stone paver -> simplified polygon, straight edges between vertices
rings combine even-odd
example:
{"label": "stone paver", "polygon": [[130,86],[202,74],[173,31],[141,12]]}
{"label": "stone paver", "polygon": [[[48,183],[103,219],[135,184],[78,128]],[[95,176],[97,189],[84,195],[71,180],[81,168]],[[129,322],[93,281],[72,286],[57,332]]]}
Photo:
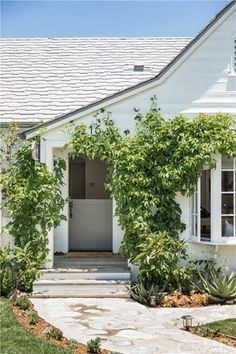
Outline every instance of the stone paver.
{"label": "stone paver", "polygon": [[69,298],[65,299],[32,299],[36,309],[41,317],[50,323],[61,329],[67,338],[73,338],[85,343],[90,339],[99,336],[103,338],[102,345],[104,348],[122,353],[133,354],[226,354],[231,354],[236,353],[236,349],[222,344],[218,342],[196,336],[181,330],[182,323],[181,316],[188,314],[192,315],[194,319],[194,324],[203,323],[229,318],[236,318],[236,305],[226,306],[211,306],[203,308],[187,309],[189,308],[147,308],[129,299],[110,299]]}

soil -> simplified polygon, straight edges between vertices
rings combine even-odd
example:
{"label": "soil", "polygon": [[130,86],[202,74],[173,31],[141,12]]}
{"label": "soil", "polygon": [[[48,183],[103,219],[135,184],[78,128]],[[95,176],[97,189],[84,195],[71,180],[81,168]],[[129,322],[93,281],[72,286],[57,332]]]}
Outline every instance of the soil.
{"label": "soil", "polygon": [[201,332],[195,330],[197,329],[193,327],[194,328],[190,328],[189,331],[194,334],[197,335],[223,343],[223,344],[231,346],[236,348],[236,337],[234,337],[228,336],[222,333],[212,334],[208,336],[204,335],[201,335]]}
{"label": "soil", "polygon": [[[50,327],[54,327],[43,319],[39,317],[38,322],[34,325],[30,324],[30,320],[27,314],[23,311],[17,306],[13,306],[13,311],[19,322],[31,332],[36,336],[48,341],[52,344],[63,347],[63,348],[68,349],[68,344],[69,340],[65,337],[64,336],[61,340],[57,340],[52,338],[48,339],[46,335],[42,332],[47,328]],[[78,343],[76,349],[70,350],[76,354],[88,354],[86,345],[82,344],[83,343]],[[110,354],[110,352],[104,349],[99,352],[102,354]],[[33,304],[30,310],[36,312],[33,308]]]}
{"label": "soil", "polygon": [[193,291],[188,295],[186,295],[178,291],[176,291],[171,294],[165,296],[160,305],[162,307],[198,307],[207,306],[208,304],[208,296],[205,294],[198,293]]}

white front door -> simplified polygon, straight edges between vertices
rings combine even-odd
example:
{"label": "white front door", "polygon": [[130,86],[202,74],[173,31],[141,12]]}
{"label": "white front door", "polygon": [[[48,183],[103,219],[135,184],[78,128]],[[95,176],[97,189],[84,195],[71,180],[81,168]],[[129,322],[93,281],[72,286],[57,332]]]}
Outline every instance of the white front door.
{"label": "white front door", "polygon": [[108,199],[73,199],[70,207],[69,248],[71,250],[94,251],[92,250],[101,251],[112,251],[112,200]]}
{"label": "white front door", "polygon": [[69,221],[69,250],[77,250],[112,251],[112,201],[109,194],[105,189],[106,175],[106,165],[98,160],[90,160],[81,156],[76,159],[69,162],[69,194],[71,199]]}

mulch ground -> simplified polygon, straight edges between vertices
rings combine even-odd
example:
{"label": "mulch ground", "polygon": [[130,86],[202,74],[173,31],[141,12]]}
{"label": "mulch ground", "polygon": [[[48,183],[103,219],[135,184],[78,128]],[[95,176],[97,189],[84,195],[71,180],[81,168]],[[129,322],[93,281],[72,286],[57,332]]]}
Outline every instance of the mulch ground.
{"label": "mulch ground", "polygon": [[[36,336],[48,341],[52,344],[63,347],[63,348],[68,349],[68,344],[69,340],[65,337],[64,336],[61,340],[57,340],[53,338],[48,339],[45,333],[43,333],[46,328],[50,327],[54,327],[43,319],[39,317],[38,322],[34,325],[30,324],[30,320],[26,313],[17,306],[13,306],[13,311],[19,322],[31,332]],[[88,354],[87,350],[86,345],[82,344],[83,343],[78,343],[76,349],[71,350],[76,354]],[[104,349],[99,353],[104,354],[109,354],[110,352]],[[34,311],[33,306],[32,304],[31,312],[32,311]]]}
{"label": "mulch ground", "polygon": [[198,307],[207,306],[208,304],[208,297],[207,295],[192,291],[189,295],[182,294],[181,292],[177,291],[176,291],[171,294],[167,295],[166,295],[160,305],[162,307]]}

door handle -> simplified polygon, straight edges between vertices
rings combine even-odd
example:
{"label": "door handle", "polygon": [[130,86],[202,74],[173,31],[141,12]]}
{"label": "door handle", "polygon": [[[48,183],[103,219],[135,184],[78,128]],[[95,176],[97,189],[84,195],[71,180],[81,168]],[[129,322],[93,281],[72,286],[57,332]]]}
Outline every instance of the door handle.
{"label": "door handle", "polygon": [[70,201],[69,204],[69,217],[72,218],[73,216],[73,201]]}

